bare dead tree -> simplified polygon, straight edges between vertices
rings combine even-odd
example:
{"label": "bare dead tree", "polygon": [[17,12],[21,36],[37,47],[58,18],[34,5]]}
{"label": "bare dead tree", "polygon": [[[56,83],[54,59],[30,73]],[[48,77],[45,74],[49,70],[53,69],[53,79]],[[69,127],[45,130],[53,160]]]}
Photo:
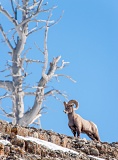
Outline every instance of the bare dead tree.
{"label": "bare dead tree", "polygon": [[[51,79],[55,77],[64,76],[69,79],[73,81],[74,80],[70,77],[66,75],[61,74],[57,74],[56,71],[60,69],[60,70],[64,68],[64,67],[68,62],[62,61],[62,63],[60,67],[58,64],[59,60],[60,62],[61,56],[56,57],[51,61],[49,67],[47,42],[48,35],[48,31],[50,27],[57,23],[57,21],[51,20],[51,14],[54,8],[56,7],[45,9],[47,5],[49,4],[44,2],[44,0],[29,0],[10,0],[11,4],[12,15],[10,14],[8,10],[4,9],[2,5],[0,5],[0,13],[7,18],[7,20],[11,22],[12,26],[8,31],[8,32],[12,34],[11,40],[4,28],[2,24],[2,20],[0,20],[0,31],[4,40],[4,41],[7,45],[9,49],[8,55],[9,53],[11,57],[12,58],[8,61],[12,62],[10,66],[9,63],[6,64],[7,68],[1,72],[3,72],[8,69],[10,72],[9,76],[11,76],[13,80],[0,80],[0,88],[4,88],[6,90],[6,94],[0,97],[0,101],[1,100],[8,97],[12,99],[12,114],[7,113],[4,109],[0,107],[6,116],[13,118],[12,123],[17,124],[24,126],[28,126],[28,125],[33,123],[40,115],[42,104],[46,96],[51,95],[52,95],[56,93],[62,94],[58,90],[54,89],[50,90],[47,92],[45,92],[45,88],[47,84]],[[43,53],[44,60],[42,61],[30,59],[27,58],[27,53],[30,49],[25,50],[26,43],[29,36],[35,32],[37,32],[41,30],[42,29],[44,29],[44,46],[42,51],[36,44],[36,46],[40,51],[42,55]],[[24,88],[23,83],[28,75],[24,67],[25,64],[29,64],[30,63],[39,63],[43,64],[41,77],[40,78],[38,84],[35,88],[35,92],[26,92]],[[35,96],[35,99],[33,105],[31,109],[25,112],[24,111],[24,97],[30,95]],[[48,14],[47,18],[43,19],[39,18],[40,13],[47,14]],[[31,23],[35,24],[35,27],[30,27],[34,25],[30,25]],[[18,16],[18,14],[20,15],[22,16]],[[27,84],[26,87],[27,89]]]}

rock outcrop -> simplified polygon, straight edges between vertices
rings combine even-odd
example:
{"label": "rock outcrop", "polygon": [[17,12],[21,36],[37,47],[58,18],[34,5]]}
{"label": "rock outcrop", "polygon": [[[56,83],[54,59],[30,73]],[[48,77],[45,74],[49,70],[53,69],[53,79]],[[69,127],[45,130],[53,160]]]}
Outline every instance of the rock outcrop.
{"label": "rock outcrop", "polygon": [[[109,143],[105,142],[99,142],[89,141],[85,139],[80,139],[72,137],[67,136],[62,134],[60,134],[50,131],[40,129],[32,128],[25,128],[18,126],[13,126],[13,125],[3,121],[0,121],[0,160],[118,160],[118,142]],[[26,139],[22,137],[33,137],[38,140],[38,139],[53,143],[59,146],[61,146],[70,149],[70,151],[63,151],[64,149],[60,150],[50,149],[50,148],[35,141],[30,140],[30,138]],[[22,138],[19,138],[21,136]]]}

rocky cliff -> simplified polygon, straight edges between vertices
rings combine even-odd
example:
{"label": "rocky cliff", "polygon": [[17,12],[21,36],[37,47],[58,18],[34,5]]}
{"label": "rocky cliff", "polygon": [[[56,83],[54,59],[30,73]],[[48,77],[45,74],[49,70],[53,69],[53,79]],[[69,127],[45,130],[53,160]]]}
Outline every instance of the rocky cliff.
{"label": "rocky cliff", "polygon": [[118,142],[109,143],[105,142],[100,142],[88,141],[85,139],[80,139],[72,137],[67,136],[62,134],[55,133],[51,131],[41,130],[43,129],[29,128],[25,128],[18,126],[13,126],[13,125],[3,121],[0,121],[0,160],[118,160]]}

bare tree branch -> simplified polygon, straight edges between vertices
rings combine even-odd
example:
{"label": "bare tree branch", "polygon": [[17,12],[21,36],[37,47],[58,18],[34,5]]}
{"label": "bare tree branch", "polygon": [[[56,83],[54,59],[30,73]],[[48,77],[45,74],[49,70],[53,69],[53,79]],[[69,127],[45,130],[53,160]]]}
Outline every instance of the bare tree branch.
{"label": "bare tree branch", "polygon": [[46,97],[51,95],[54,96],[56,94],[54,93],[62,95],[63,97],[67,99],[67,95],[62,93],[62,92],[56,89],[53,89],[49,91],[44,94]]}
{"label": "bare tree branch", "polygon": [[27,53],[32,49],[30,48],[28,48],[23,54],[24,59],[25,58]]}
{"label": "bare tree branch", "polygon": [[[22,27],[23,25],[28,23],[31,22],[44,23],[48,22],[46,21],[48,20],[43,20],[31,19],[33,18],[37,15],[33,15],[35,16],[31,16],[26,19],[20,23],[17,27],[18,28]],[[54,23],[54,21],[49,21],[49,23]],[[38,13],[37,12],[37,14],[38,14]]]}
{"label": "bare tree branch", "polygon": [[40,113],[36,115],[34,119],[33,119],[29,125],[31,124],[40,117],[41,117],[41,114]]}
{"label": "bare tree branch", "polygon": [[4,36],[5,41],[10,49],[12,51],[13,51],[13,47],[10,42],[5,33],[1,24],[0,25],[0,30],[2,34],[3,38]]}
{"label": "bare tree branch", "polygon": [[24,95],[27,96],[36,96],[36,92],[24,92]]}
{"label": "bare tree branch", "polygon": [[3,88],[9,91],[13,91],[13,82],[11,81],[4,81],[0,80],[0,88]]}
{"label": "bare tree branch", "polygon": [[48,81],[52,78],[57,68],[57,64],[61,57],[62,56],[57,56],[59,57],[53,58],[53,62],[51,64],[50,62],[50,67],[47,74],[48,76]]}
{"label": "bare tree branch", "polygon": [[44,13],[45,12],[49,12],[57,8],[57,6],[54,6],[48,9],[44,9],[40,10],[40,14],[42,11]]}
{"label": "bare tree branch", "polygon": [[16,27],[17,25],[17,21],[5,10],[4,9],[0,4],[0,12],[4,14]]}
{"label": "bare tree branch", "polygon": [[6,117],[13,118],[14,118],[14,117],[13,113],[7,113],[0,105],[0,110],[2,110],[2,111]]}
{"label": "bare tree branch", "polygon": [[66,65],[70,63],[71,62],[66,62],[63,60],[62,59],[62,63],[60,67],[57,67],[57,69],[61,69],[60,70],[64,68],[65,66]]}
{"label": "bare tree branch", "polygon": [[44,54],[44,52],[40,49],[36,43],[37,42],[34,43],[36,47],[40,52]]}
{"label": "bare tree branch", "polygon": [[7,67],[5,69],[0,71],[0,72],[4,72],[10,70],[11,72],[11,67],[12,69],[11,64],[10,66],[7,60],[5,67]]}
{"label": "bare tree branch", "polygon": [[28,10],[32,10],[33,9],[37,6],[39,5],[40,1],[36,1],[38,2],[34,1],[33,6],[32,4],[29,8],[28,6]]}
{"label": "bare tree branch", "polygon": [[[19,24],[17,25],[17,29],[18,29],[24,25],[25,23],[25,25],[30,22],[32,21],[39,22],[44,22],[42,23],[46,22],[44,23],[48,22],[44,20],[40,20],[32,19],[35,17],[39,14],[40,10],[38,8],[37,10],[34,14],[30,14],[32,15],[27,18],[23,19],[23,21]],[[51,21],[50,23],[52,23]],[[44,0],[42,0],[42,1],[43,1]],[[40,6],[40,5],[39,4],[39,6]],[[50,10],[50,9],[49,8],[49,10]],[[52,9],[51,8],[51,10],[52,10]]]}
{"label": "bare tree branch", "polygon": [[48,26],[50,27],[58,23],[61,19],[63,15],[64,11],[63,11],[61,16],[55,21],[53,22],[55,23],[52,23]]}
{"label": "bare tree branch", "polygon": [[6,93],[2,96],[0,96],[0,100],[4,99],[5,98],[11,97],[12,96]]}
{"label": "bare tree branch", "polygon": [[69,76],[68,75],[60,74],[54,74],[53,77],[56,77],[63,76],[69,79],[73,82],[76,83],[76,81]]}
{"label": "bare tree branch", "polygon": [[33,33],[38,31],[44,28],[44,26],[43,26],[39,28],[37,27],[36,27],[30,30],[27,35],[28,36]]}
{"label": "bare tree branch", "polygon": [[13,3],[13,0],[10,0],[11,2],[12,10],[15,18],[15,11]]}
{"label": "bare tree branch", "polygon": [[44,65],[42,71],[42,76],[47,82],[48,80],[48,76],[47,78],[46,72],[48,64],[48,53],[47,42],[48,32],[49,26],[48,28],[48,23],[52,14],[50,12],[50,14],[46,23],[45,30],[44,43],[44,53],[43,51],[44,55]]}
{"label": "bare tree branch", "polygon": [[39,60],[27,59],[23,60],[27,63],[34,63],[32,62],[39,63],[45,63]]}
{"label": "bare tree branch", "polygon": [[39,12],[41,7],[44,0],[40,0],[40,1],[37,8],[37,12]]}

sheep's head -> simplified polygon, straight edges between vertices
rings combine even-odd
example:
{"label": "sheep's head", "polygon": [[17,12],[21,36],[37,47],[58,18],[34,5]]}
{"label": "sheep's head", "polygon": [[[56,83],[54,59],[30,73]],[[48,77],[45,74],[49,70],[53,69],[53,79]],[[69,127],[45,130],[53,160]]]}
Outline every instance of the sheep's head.
{"label": "sheep's head", "polygon": [[[67,114],[72,113],[74,111],[72,110],[77,110],[79,106],[77,101],[75,100],[70,100],[68,103],[64,102],[63,101],[65,108],[64,112]],[[77,107],[73,108],[74,104],[76,106]]]}

